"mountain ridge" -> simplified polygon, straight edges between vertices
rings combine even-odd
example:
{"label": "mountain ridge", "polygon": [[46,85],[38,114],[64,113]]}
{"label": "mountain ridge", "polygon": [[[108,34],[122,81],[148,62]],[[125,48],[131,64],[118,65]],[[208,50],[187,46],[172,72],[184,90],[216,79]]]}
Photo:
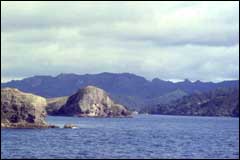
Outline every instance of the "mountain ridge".
{"label": "mountain ridge", "polygon": [[103,75],[130,75],[137,76],[143,78],[147,81],[151,82],[156,81],[162,81],[172,83],[180,83],[184,82],[197,83],[212,83],[214,84],[224,82],[235,81],[239,81],[239,79],[225,80],[220,81],[216,82],[212,81],[206,81],[198,80],[192,81],[187,78],[178,81],[174,81],[161,79],[159,77],[155,77],[151,79],[148,79],[143,76],[138,75],[133,73],[123,72],[118,73],[108,72],[101,72],[99,73],[95,73],[91,74],[87,73],[85,74],[67,73],[61,73],[57,75],[53,76],[54,75],[36,75],[27,77],[17,80],[10,80],[5,82],[1,82],[1,84],[13,82],[21,81],[33,78],[42,78],[58,78],[68,76],[86,76]]}
{"label": "mountain ridge", "polygon": [[[155,78],[150,81],[143,77],[130,73],[114,73],[104,72],[97,74],[88,74],[80,75],[72,73],[62,73],[56,76],[49,76],[43,75],[26,78],[22,80],[12,81],[5,83],[1,83],[1,88],[8,87],[17,88],[25,92],[29,92],[35,94],[48,98],[62,97],[71,95],[77,91],[78,89],[89,85],[93,85],[103,89],[110,93],[111,98],[116,101],[126,106],[131,109],[136,110],[145,105],[150,100],[154,100],[156,104],[161,103],[162,99],[158,97],[166,97],[174,100],[179,98],[186,93],[187,94],[191,94],[197,92],[204,92],[212,90],[219,88],[238,87],[239,85],[239,80],[234,80],[218,82],[204,82],[198,81],[192,82],[186,79],[181,82],[174,82],[162,80],[158,78]],[[175,93],[172,97],[164,96],[165,94]],[[177,90],[181,92],[179,92],[174,92]],[[179,93],[179,96],[175,94]]]}

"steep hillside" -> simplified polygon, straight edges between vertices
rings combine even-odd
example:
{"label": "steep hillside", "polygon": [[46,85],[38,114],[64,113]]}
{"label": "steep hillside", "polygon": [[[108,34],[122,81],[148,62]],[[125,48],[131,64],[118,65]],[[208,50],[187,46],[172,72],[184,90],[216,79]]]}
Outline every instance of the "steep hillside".
{"label": "steep hillside", "polygon": [[160,104],[153,106],[149,107],[144,111],[153,114],[157,114],[178,115],[187,115],[208,116],[231,116],[238,117],[239,115],[239,89],[237,88],[231,88],[225,89],[227,88],[223,89],[217,89],[209,92],[199,93],[195,93],[191,95],[187,96],[185,96],[182,98],[175,101],[171,102],[171,104]]}

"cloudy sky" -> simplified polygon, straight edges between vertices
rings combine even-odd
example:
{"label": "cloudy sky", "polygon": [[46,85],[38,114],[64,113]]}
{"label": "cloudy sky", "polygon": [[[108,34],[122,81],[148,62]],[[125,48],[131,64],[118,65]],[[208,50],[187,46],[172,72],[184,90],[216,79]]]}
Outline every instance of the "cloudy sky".
{"label": "cloudy sky", "polygon": [[204,81],[217,81],[233,79],[239,79],[239,2],[120,2],[70,2],[1,2],[1,82],[13,79],[19,79],[35,75],[57,75],[61,73],[74,73],[78,74],[108,72],[120,73],[121,72],[128,72],[140,75],[150,80],[155,77],[166,80],[181,80],[187,78],[193,81],[198,79]]}

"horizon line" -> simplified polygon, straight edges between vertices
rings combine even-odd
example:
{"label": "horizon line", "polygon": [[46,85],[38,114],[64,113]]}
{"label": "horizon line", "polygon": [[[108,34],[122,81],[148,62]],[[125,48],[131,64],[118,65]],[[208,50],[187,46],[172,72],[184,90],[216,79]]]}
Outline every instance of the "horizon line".
{"label": "horizon line", "polygon": [[158,77],[152,78],[153,79],[148,79],[145,77],[134,73],[126,72],[109,72],[91,73],[87,73],[83,74],[77,73],[69,73],[65,72],[67,73],[61,73],[53,75],[45,74],[34,75],[30,76],[22,77],[15,77],[3,78],[1,75],[1,83],[8,83],[14,81],[19,81],[30,78],[41,76],[51,77],[54,78],[58,77],[62,75],[74,75],[78,76],[91,75],[108,74],[131,74],[136,76],[141,77],[150,82],[151,82],[155,79],[156,79],[168,82],[176,83],[188,81],[192,83],[200,82],[204,82],[206,83],[208,82],[213,83],[217,83],[227,81],[239,81],[239,79],[232,79],[228,78],[224,79],[220,79],[215,81],[208,80],[210,81],[200,80],[192,80],[188,78],[181,79],[175,78],[166,79],[162,79]]}

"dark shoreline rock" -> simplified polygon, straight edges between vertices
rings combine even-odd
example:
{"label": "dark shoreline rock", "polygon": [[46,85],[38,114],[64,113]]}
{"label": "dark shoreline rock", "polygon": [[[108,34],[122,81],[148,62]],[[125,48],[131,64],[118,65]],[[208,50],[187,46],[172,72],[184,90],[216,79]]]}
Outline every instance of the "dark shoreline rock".
{"label": "dark shoreline rock", "polygon": [[78,128],[78,126],[74,124],[65,124],[63,128],[69,128],[73,129],[74,128]]}
{"label": "dark shoreline rock", "polygon": [[1,123],[1,128],[5,128],[20,129],[40,129],[55,128],[61,128],[58,126],[54,125],[40,124],[24,123],[7,123],[9,124],[5,123]]}

